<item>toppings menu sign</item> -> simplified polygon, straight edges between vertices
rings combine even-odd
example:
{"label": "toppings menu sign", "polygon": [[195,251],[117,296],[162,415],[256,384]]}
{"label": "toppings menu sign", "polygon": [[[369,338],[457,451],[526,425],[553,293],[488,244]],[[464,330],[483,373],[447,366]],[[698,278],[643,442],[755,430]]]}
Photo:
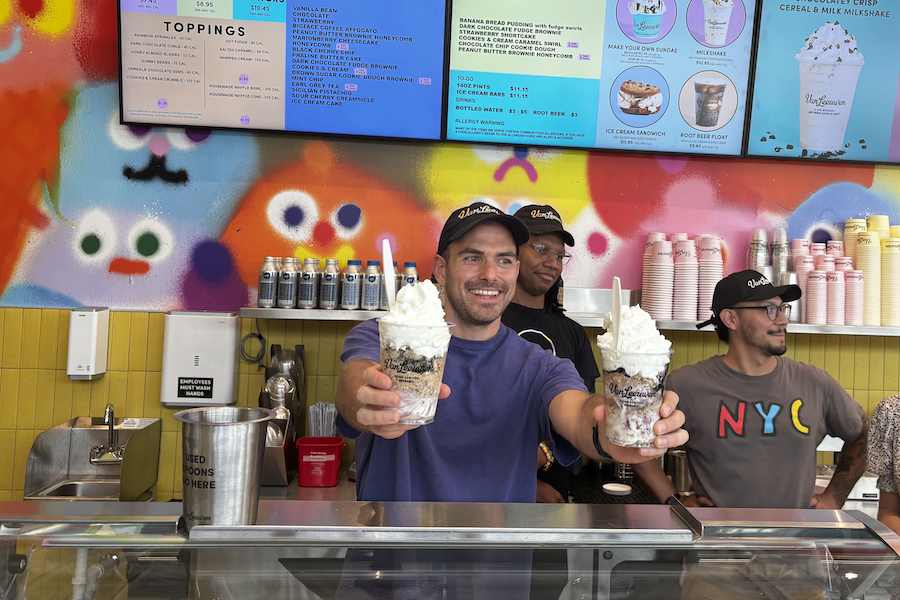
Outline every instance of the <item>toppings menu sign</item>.
{"label": "toppings menu sign", "polygon": [[747,154],[807,159],[900,162],[900,14],[890,0],[766,0],[762,7],[754,92]]}
{"label": "toppings menu sign", "polygon": [[444,0],[324,0],[318,3],[301,0],[119,0],[122,114],[124,122],[192,126],[206,126],[433,139],[440,139],[444,65],[446,6]]}
{"label": "toppings menu sign", "polygon": [[727,155],[740,155],[742,149],[755,0],[632,0],[549,3],[532,0],[453,0],[451,20],[450,61],[446,137],[451,140]]}

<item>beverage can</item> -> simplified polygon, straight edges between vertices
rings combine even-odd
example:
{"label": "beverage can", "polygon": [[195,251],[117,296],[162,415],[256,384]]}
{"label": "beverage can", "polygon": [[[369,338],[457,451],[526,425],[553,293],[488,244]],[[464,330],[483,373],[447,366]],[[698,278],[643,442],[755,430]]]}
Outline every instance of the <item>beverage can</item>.
{"label": "beverage can", "polygon": [[297,286],[299,274],[296,264],[297,259],[290,257],[284,258],[284,265],[281,270],[278,281],[277,296],[276,306],[280,308],[293,308],[296,306],[297,294]]}
{"label": "beverage can", "polygon": [[419,282],[419,278],[415,262],[404,262],[404,267],[401,278],[401,285],[414,285]]}
{"label": "beverage can", "polygon": [[319,260],[314,258],[306,258],[298,278],[297,305],[298,308],[307,309],[317,308],[318,304],[319,282]]}
{"label": "beverage can", "polygon": [[361,310],[379,310],[380,304],[381,288],[382,276],[380,268],[380,261],[367,261],[366,269],[363,275],[362,296],[360,306]]}
{"label": "beverage can", "polygon": [[391,270],[393,273],[393,277],[387,272],[383,277],[383,283],[381,289],[380,310],[389,310],[389,306],[387,296],[387,286],[392,279],[394,283],[394,296],[396,299],[396,294],[402,284],[401,276],[397,269],[397,263],[395,260],[392,265]]}
{"label": "beverage can", "polygon": [[360,260],[350,260],[342,276],[340,309],[349,310],[359,310],[361,301],[362,272]]}
{"label": "beverage can", "polygon": [[339,293],[341,276],[337,259],[326,259],[326,264],[321,277],[319,296],[319,308],[326,309],[335,309],[339,308]]}
{"label": "beverage can", "polygon": [[258,297],[257,304],[259,308],[274,308],[276,305],[276,297],[279,274],[279,269],[276,261],[274,257],[267,256],[259,272]]}

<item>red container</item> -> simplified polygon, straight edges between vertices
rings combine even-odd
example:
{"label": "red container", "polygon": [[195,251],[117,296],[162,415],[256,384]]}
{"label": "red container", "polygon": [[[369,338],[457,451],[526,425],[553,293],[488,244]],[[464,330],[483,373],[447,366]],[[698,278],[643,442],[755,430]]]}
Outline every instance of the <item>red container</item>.
{"label": "red container", "polygon": [[303,437],[296,442],[299,455],[298,484],[302,487],[334,487],[339,481],[342,452],[344,445],[344,440],[340,437]]}

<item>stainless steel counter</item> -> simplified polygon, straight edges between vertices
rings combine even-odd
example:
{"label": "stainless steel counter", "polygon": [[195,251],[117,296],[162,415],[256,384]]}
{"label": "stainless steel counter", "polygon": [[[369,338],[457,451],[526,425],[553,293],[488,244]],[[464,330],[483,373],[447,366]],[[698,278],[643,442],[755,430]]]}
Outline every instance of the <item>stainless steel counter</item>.
{"label": "stainless steel counter", "polygon": [[300,487],[296,475],[288,486],[261,486],[260,500],[292,500],[336,502],[341,501],[356,501],[356,495],[355,482],[349,481],[346,476],[346,470],[342,470],[338,485],[331,487]]}

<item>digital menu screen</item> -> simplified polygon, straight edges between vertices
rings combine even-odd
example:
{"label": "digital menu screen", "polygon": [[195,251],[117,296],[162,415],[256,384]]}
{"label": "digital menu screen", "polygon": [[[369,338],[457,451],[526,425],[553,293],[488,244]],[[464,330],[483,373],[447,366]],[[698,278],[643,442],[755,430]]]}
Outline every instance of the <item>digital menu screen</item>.
{"label": "digital menu screen", "polygon": [[724,155],[741,155],[756,0],[615,0],[544,2],[533,0],[453,0],[451,14],[450,64],[446,136],[451,140]]}
{"label": "digital menu screen", "polygon": [[121,109],[123,122],[135,123],[238,128],[427,139],[440,139],[445,59],[446,1],[438,0],[119,0]]}
{"label": "digital menu screen", "polygon": [[900,13],[898,5],[890,0],[766,0],[761,7],[759,40],[747,151],[749,155],[807,159],[885,162],[900,162]]}

